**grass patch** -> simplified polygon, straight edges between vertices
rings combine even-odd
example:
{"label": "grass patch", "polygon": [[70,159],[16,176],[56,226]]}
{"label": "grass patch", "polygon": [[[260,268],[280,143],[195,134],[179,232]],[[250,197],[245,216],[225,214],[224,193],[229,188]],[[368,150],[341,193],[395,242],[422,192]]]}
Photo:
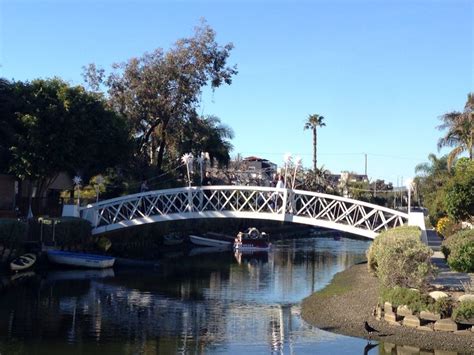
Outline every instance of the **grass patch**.
{"label": "grass patch", "polygon": [[353,279],[346,274],[338,273],[328,285],[314,294],[319,297],[325,297],[323,298],[331,297],[337,295],[341,295],[350,292],[352,289],[352,283]]}

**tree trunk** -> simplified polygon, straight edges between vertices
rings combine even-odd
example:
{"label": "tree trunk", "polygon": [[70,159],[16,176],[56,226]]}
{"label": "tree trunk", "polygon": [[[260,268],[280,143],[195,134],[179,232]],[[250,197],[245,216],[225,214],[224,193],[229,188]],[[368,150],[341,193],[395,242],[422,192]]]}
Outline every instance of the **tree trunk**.
{"label": "tree trunk", "polygon": [[315,126],[313,129],[313,165],[314,173],[316,173],[317,169],[317,130]]}
{"label": "tree trunk", "polygon": [[156,166],[161,173],[162,167],[163,159],[165,147],[166,147],[166,130],[168,121],[164,121],[161,125],[160,130],[160,141],[158,153]]}

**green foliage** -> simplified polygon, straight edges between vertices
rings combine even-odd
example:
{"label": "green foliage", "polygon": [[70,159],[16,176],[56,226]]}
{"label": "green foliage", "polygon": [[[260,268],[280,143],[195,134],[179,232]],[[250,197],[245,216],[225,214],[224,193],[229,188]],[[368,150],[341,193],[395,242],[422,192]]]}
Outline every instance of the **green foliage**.
{"label": "green foliage", "polygon": [[377,270],[378,260],[381,256],[384,251],[385,245],[398,238],[412,238],[416,240],[420,240],[421,236],[421,232],[418,227],[412,226],[401,226],[401,227],[390,229],[383,232],[375,238],[370,247],[366,253],[367,258],[370,260],[368,264],[369,270],[374,272]]}
{"label": "green foliage", "polygon": [[177,128],[187,124],[196,115],[203,88],[208,85],[213,89],[225,84],[231,84],[232,78],[237,72],[236,68],[227,66],[227,61],[233,47],[231,43],[221,46],[215,40],[216,32],[203,21],[196,29],[192,37],[180,39],[166,52],[162,49],[157,49],[142,56],[133,58],[127,62],[114,65],[111,73],[107,75],[93,64],[85,68],[84,78],[96,90],[106,87],[110,104],[116,111],[125,115],[132,128],[132,135],[136,137],[137,149],[135,153],[136,158],[150,165],[154,165],[160,170],[162,166],[164,155],[170,160],[178,157],[169,156],[173,151],[170,138]]}
{"label": "green foliage", "polygon": [[459,322],[470,320],[472,321],[474,318],[474,301],[470,300],[466,300],[466,301],[461,302],[454,310],[452,314],[452,319],[456,321],[461,321]]}
{"label": "green foliage", "polygon": [[443,298],[439,298],[433,302],[429,303],[427,308],[425,308],[431,312],[436,313],[441,315],[441,318],[445,318],[449,317],[452,313],[453,308],[454,304],[452,299],[449,297],[441,297]]}
{"label": "green foliage", "polygon": [[198,116],[191,116],[184,124],[175,126],[170,129],[169,141],[170,145],[170,153],[175,157],[180,157],[185,153],[193,153],[195,157],[199,157],[202,152],[207,152],[211,161],[216,161],[221,165],[227,165],[230,161],[230,152],[232,149],[232,145],[230,142],[234,135],[233,130],[229,127],[221,123],[220,119],[215,116],[211,115],[206,117]]}
{"label": "green foliage", "polygon": [[80,172],[85,180],[90,176],[127,159],[130,144],[128,128],[123,118],[105,107],[105,103],[100,96],[87,92],[80,86],[72,87],[58,78],[45,80],[35,80],[30,83],[15,83],[17,104],[15,118],[17,124],[9,149],[11,156],[9,171],[21,179],[27,178],[38,182],[38,194],[45,190],[59,172],[66,171],[73,174]]}
{"label": "green foliage", "polygon": [[422,288],[426,285],[426,280],[433,272],[433,267],[430,261],[432,251],[420,240],[421,232],[417,227],[412,227],[404,226],[381,233],[373,242],[367,253],[369,264],[369,268],[374,271],[379,279],[382,286],[388,288],[396,286]]}
{"label": "green foliage", "polygon": [[438,140],[438,149],[445,147],[450,147],[454,148],[448,155],[448,167],[451,167],[457,156],[466,151],[471,161],[474,157],[474,121],[473,117],[474,111],[474,106],[473,93],[469,93],[463,112],[454,111],[445,114],[440,117],[443,123],[436,128],[446,131],[443,137]]}
{"label": "green foliage", "polygon": [[474,272],[474,230],[462,230],[451,236],[444,241],[442,245],[442,250],[450,267],[455,270],[465,272]]}
{"label": "green foliage", "polygon": [[462,157],[456,164],[454,177],[450,180],[445,189],[446,193],[445,200],[446,210],[449,216],[455,220],[465,220],[474,217],[474,161]]}
{"label": "green foliage", "polygon": [[424,206],[428,208],[430,221],[432,225],[436,226],[438,220],[442,217],[446,216],[445,201],[445,194],[443,187],[450,178],[451,174],[448,170],[447,163],[447,156],[443,156],[439,158],[434,154],[429,154],[428,158],[429,162],[418,164],[415,168],[416,173],[419,174],[415,179],[417,188],[417,192],[421,199]]}
{"label": "green foliage", "polygon": [[10,255],[13,250],[21,248],[22,243],[25,241],[27,232],[27,227],[26,223],[12,219],[0,219],[0,245],[2,248],[2,256],[4,255],[7,249],[10,251]]}
{"label": "green foliage", "polygon": [[317,128],[326,126],[327,125],[323,122],[325,118],[321,115],[316,114],[313,114],[309,115],[305,123],[304,127],[305,131],[306,129],[310,129],[312,131],[313,135],[313,171],[317,171],[318,170],[317,165]]}
{"label": "green foliage", "polygon": [[91,242],[91,230],[92,228],[89,222],[83,219],[74,217],[62,217],[58,218],[41,218],[40,220],[43,224],[43,240],[54,240],[55,245],[63,249],[70,249],[77,248],[82,249]]}
{"label": "green foliage", "polygon": [[395,306],[406,305],[411,311],[416,312],[427,309],[430,302],[430,297],[421,293],[417,290],[396,286],[392,288],[382,288],[380,292],[380,303],[389,302]]}

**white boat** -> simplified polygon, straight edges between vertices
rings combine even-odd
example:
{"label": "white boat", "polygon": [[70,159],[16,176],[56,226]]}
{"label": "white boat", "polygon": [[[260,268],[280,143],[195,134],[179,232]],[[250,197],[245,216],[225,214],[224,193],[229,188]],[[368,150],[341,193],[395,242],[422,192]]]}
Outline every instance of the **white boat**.
{"label": "white boat", "polygon": [[90,268],[98,268],[100,269],[112,267],[115,261],[115,257],[94,254],[82,253],[70,252],[55,250],[48,250],[47,253],[49,260],[54,263],[72,266],[76,266]]}
{"label": "white boat", "polygon": [[233,238],[215,233],[208,233],[202,236],[189,235],[190,241],[194,244],[202,246],[217,247],[226,247],[230,248],[233,242]]}
{"label": "white boat", "polygon": [[10,263],[10,267],[12,271],[19,271],[24,270],[32,266],[36,261],[36,255],[32,253],[27,253],[16,258]]}

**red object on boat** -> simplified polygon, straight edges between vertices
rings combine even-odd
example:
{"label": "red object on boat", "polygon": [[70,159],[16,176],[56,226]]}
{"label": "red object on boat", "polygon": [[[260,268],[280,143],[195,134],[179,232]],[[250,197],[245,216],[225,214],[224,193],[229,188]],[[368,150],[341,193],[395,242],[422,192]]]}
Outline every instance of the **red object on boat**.
{"label": "red object on boat", "polygon": [[234,242],[234,250],[270,250],[271,244],[268,240],[268,236],[265,232],[260,233],[257,228],[250,228],[243,232],[239,232]]}

